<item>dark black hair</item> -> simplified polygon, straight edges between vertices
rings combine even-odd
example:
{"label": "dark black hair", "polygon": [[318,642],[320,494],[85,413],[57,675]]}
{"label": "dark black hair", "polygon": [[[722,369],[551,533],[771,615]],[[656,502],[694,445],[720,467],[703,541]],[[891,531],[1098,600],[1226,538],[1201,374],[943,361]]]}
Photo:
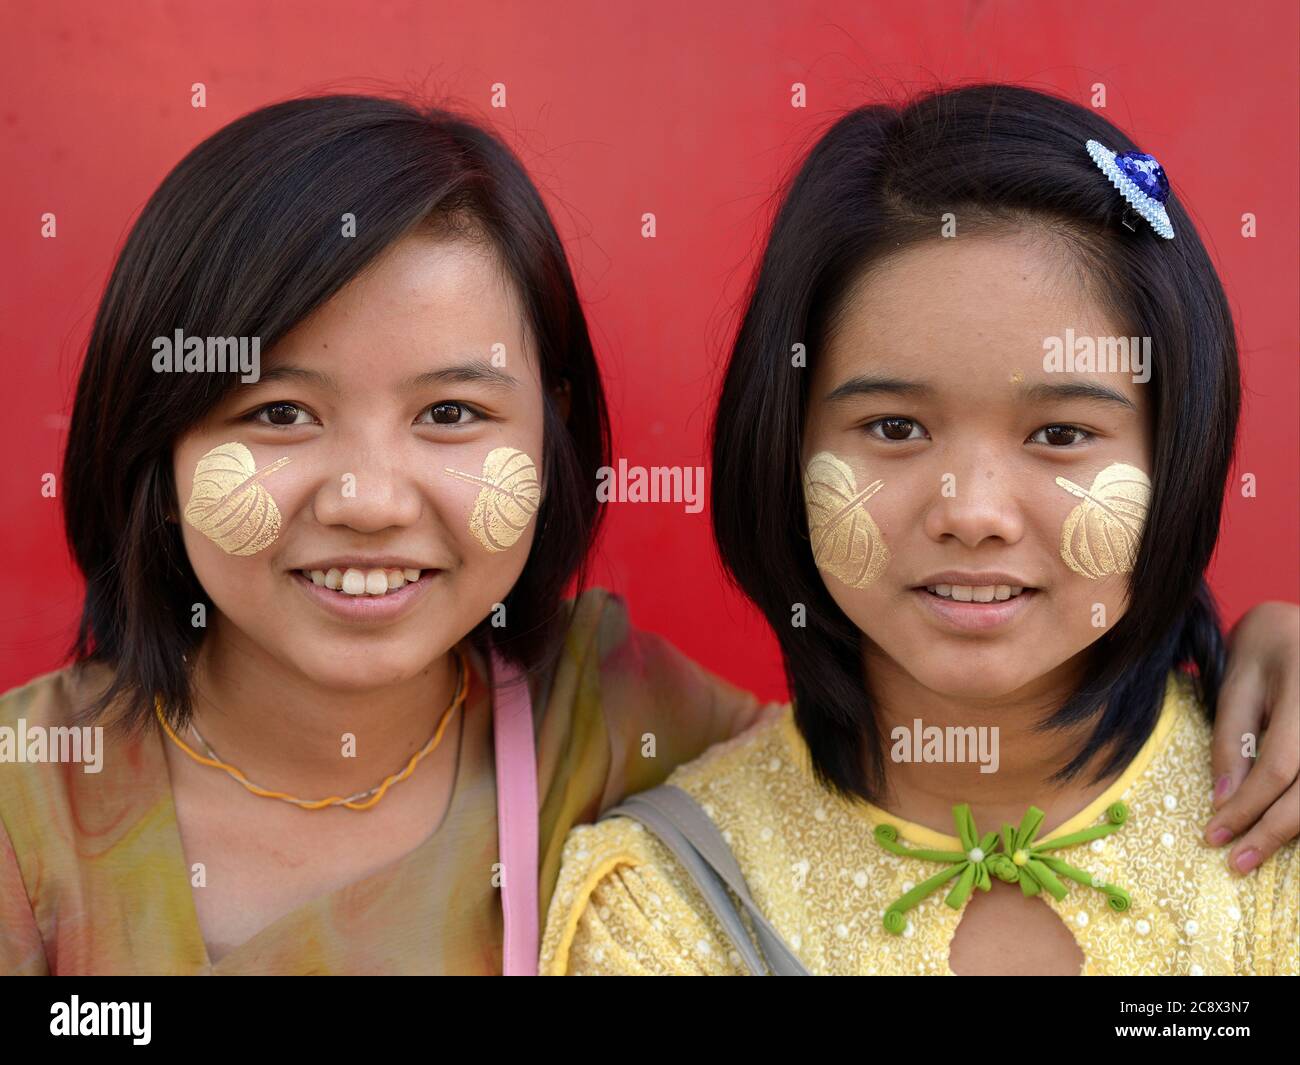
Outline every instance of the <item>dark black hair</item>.
{"label": "dark black hair", "polygon": [[[1172,195],[1167,207],[1177,238],[1162,240],[1142,221],[1133,232],[1121,225],[1125,202],[1084,150],[1091,138],[1120,153],[1138,146],[1097,112],[1051,95],[1009,85],[985,84],[927,93],[903,104],[864,106],[838,119],[813,147],[786,185],[763,257],[754,275],[722,387],[713,429],[712,511],[716,541],[729,574],[766,616],[780,642],[797,721],[821,783],[842,795],[875,800],[883,791],[885,750],[864,680],[862,634],[834,603],[814,564],[807,533],[800,458],[810,369],[791,367],[792,345],[805,343],[809,367],[827,340],[855,280],[885,253],[939,236],[942,214],[955,212],[963,235],[1021,226],[1064,244],[1092,290],[1137,335],[1152,337],[1154,449],[1149,527],[1164,530],[1162,537],[1144,536],[1130,578],[1128,611],[1091,648],[1087,679],[1040,727],[1057,728],[1096,718],[1088,741],[1054,779],[1074,778],[1106,747],[1094,783],[1128,763],[1155,726],[1169,669],[1194,663],[1203,703],[1212,716],[1225,661],[1222,635],[1203,574],[1215,544],[1240,403],[1234,324],[1219,279],[1186,211]],[[806,604],[806,628],[789,624],[795,603]]]}
{"label": "dark black hair", "polygon": [[[340,94],[288,101],[254,111],[219,130],[187,154],[152,195],[126,241],[100,304],[77,388],[62,476],[66,533],[86,583],[84,606],[72,653],[77,663],[104,661],[116,670],[111,687],[79,716],[97,720],[120,697],[126,726],[152,719],[154,694],[161,694],[171,723],[183,727],[192,713],[189,671],[205,630],[189,623],[193,603],[211,605],[188,561],[178,527],[165,519],[176,510],[171,458],[176,440],[215,406],[239,379],[232,373],[155,374],[151,341],[181,328],[186,336],[258,336],[264,353],[394,242],[423,227],[487,237],[520,295],[538,355],[544,395],[544,494],[531,551],[521,576],[505,599],[510,636],[481,623],[471,637],[482,651],[492,638],[503,656],[528,670],[544,669],[558,649],[564,618],[562,598],[570,580],[581,581],[600,515],[592,485],[609,452],[609,428],[602,387],[587,327],[565,253],[541,197],[517,158],[497,137],[467,116],[393,99]],[[356,217],[355,236],[342,237],[344,214]],[[559,412],[555,396],[568,390],[568,419]]]}

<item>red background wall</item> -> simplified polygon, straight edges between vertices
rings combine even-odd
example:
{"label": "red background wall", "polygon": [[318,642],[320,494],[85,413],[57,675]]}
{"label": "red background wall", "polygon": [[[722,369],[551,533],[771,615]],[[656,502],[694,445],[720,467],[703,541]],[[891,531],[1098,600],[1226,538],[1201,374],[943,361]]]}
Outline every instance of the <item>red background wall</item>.
{"label": "red background wall", "polygon": [[[1222,274],[1241,332],[1246,400],[1237,468],[1258,476],[1258,498],[1231,493],[1212,581],[1229,623],[1261,598],[1300,598],[1297,515],[1298,329],[1297,5],[1291,1],[1208,4],[1171,0],[1061,2],[596,3],[451,5],[409,2],[211,3],[5,2],[0,37],[0,234],[0,346],[7,402],[0,424],[0,487],[5,545],[0,612],[0,691],[58,666],[79,609],[80,586],[62,535],[57,501],[40,496],[41,474],[58,471],[79,359],[113,258],[144,201],[184,152],[231,119],[276,99],[318,92],[408,90],[461,102],[491,122],[520,153],[545,195],[570,253],[606,378],[616,432],[615,454],[641,465],[705,465],[705,430],[722,358],[778,179],[809,140],[839,112],[878,94],[977,79],[1016,81],[1088,102],[1094,81],[1107,87],[1108,115],[1161,160],[1196,220]],[[784,692],[775,646],[757,615],[722,585],[705,512],[689,516],[680,505],[613,505],[595,570],[598,581],[625,594],[637,624],[663,633],[715,671],[772,697]],[[488,107],[493,82],[507,84],[508,109]],[[1247,210],[1258,217],[1258,237],[1243,240],[1240,217]],[[794,81],[808,85],[808,109],[789,106]],[[57,213],[58,238],[41,239],[40,216]],[[644,211],[658,215],[657,239],[639,236]],[[191,108],[190,85],[207,84],[207,109]]]}

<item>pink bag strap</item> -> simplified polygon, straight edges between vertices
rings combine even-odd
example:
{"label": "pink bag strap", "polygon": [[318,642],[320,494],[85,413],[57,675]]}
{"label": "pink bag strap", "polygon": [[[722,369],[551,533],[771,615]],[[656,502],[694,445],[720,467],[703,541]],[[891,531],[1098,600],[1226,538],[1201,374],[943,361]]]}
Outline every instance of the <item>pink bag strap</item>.
{"label": "pink bag strap", "polygon": [[538,883],[538,798],[531,698],[528,686],[520,671],[492,651],[493,702],[501,896],[504,926],[503,975],[537,975],[539,940]]}

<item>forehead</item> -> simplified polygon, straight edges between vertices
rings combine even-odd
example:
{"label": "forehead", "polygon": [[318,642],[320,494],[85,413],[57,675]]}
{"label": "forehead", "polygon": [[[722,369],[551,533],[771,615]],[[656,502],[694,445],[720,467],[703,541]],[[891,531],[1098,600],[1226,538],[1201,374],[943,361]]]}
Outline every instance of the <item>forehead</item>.
{"label": "forehead", "polygon": [[846,295],[839,318],[815,368],[821,382],[835,387],[834,380],[870,370],[935,380],[946,379],[958,388],[988,373],[1042,371],[1044,341],[1072,329],[1076,335],[1119,336],[1122,328],[1085,288],[1081,268],[1062,244],[1014,232],[994,235],[932,240],[910,246],[873,265],[855,280]]}
{"label": "forehead", "polygon": [[489,359],[496,344],[504,345],[505,364],[518,376],[528,376],[530,338],[521,301],[493,246],[485,240],[415,234],[396,241],[338,292],[286,335],[267,361],[271,367],[283,362],[306,365],[338,377],[405,376],[413,364],[433,366],[472,357]]}

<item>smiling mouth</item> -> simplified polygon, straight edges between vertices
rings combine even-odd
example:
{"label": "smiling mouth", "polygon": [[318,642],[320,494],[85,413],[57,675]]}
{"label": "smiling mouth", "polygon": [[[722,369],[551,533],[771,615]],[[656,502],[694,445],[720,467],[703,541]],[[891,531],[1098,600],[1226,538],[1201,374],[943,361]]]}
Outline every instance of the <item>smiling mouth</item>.
{"label": "smiling mouth", "polygon": [[928,593],[939,598],[957,602],[970,602],[979,603],[1000,602],[1015,598],[1027,593],[1032,593],[1035,589],[1023,586],[1001,585],[989,585],[979,586],[939,584],[924,587]]}
{"label": "smiling mouth", "polygon": [[350,567],[345,569],[331,568],[327,570],[299,570],[295,571],[315,585],[334,591],[344,596],[357,597],[382,597],[390,592],[397,591],[409,584],[418,582],[423,576],[437,571],[408,568],[371,568],[363,569]]}

